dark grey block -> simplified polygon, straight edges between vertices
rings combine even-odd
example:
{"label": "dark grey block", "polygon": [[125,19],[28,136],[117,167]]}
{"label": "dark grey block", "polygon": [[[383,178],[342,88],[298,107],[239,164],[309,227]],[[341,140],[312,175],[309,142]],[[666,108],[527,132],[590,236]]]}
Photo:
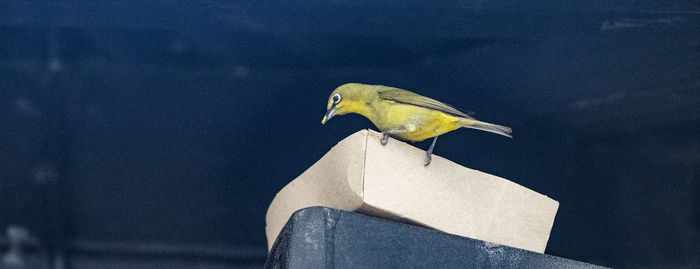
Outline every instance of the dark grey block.
{"label": "dark grey block", "polygon": [[322,207],[310,207],[294,213],[279,235],[267,259],[266,268],[604,268],[598,266],[554,256],[543,254],[453,235],[434,230],[372,217],[352,212]]}

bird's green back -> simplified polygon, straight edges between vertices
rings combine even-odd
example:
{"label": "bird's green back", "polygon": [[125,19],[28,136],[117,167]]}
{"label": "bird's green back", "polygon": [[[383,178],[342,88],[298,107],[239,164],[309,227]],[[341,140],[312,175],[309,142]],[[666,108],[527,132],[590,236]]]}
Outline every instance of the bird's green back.
{"label": "bird's green back", "polygon": [[423,107],[436,110],[459,117],[470,118],[471,112],[465,113],[456,109],[449,105],[433,99],[402,89],[384,86],[376,86],[380,87],[377,91],[378,98],[381,100],[393,101],[399,103]]}

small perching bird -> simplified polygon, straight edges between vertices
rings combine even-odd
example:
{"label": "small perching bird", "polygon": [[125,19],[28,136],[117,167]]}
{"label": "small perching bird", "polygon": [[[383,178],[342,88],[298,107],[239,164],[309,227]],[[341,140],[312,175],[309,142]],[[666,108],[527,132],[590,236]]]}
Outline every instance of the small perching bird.
{"label": "small perching bird", "polygon": [[511,131],[509,127],[479,121],[447,104],[435,100],[406,90],[379,85],[370,85],[355,83],[349,83],[340,86],[331,93],[327,105],[327,111],[322,120],[323,125],[334,116],[350,113],[357,113],[369,119],[383,134],[381,142],[385,146],[390,136],[409,141],[422,141],[428,138],[434,137],[431,145],[426,152],[426,165],[430,164],[432,152],[439,135],[464,127],[490,132],[512,138]]}

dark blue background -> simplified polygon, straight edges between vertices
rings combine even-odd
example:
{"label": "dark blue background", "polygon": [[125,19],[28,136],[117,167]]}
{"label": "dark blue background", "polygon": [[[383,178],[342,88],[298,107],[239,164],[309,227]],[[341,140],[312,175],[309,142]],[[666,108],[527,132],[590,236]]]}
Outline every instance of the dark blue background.
{"label": "dark blue background", "polygon": [[423,2],[419,1],[305,1],[206,1],[3,1],[0,5],[0,229],[10,224],[24,225],[44,243],[33,252],[40,257],[66,257],[73,268],[120,266],[203,266],[207,268],[260,266],[265,256],[264,214],[274,194],[344,137],[372,124],[358,115],[337,117],[324,126],[320,123],[330,91],[346,82],[359,82],[403,87],[477,113],[476,118],[513,127],[514,140],[471,130],[461,130],[442,136],[434,152],[465,166],[502,176],[561,202],[546,253],[614,267],[676,267],[700,265],[700,4],[694,1],[464,1]]}

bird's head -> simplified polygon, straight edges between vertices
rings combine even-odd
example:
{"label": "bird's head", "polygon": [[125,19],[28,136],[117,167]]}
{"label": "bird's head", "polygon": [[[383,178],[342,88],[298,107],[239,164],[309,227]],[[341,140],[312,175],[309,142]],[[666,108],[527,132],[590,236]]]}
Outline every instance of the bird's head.
{"label": "bird's head", "polygon": [[347,83],[336,88],[331,94],[328,100],[326,113],[322,120],[322,124],[324,124],[334,116],[337,115],[343,115],[349,113],[355,113],[364,114],[363,111],[365,111],[372,97],[373,90],[372,85],[368,85],[356,83]]}

